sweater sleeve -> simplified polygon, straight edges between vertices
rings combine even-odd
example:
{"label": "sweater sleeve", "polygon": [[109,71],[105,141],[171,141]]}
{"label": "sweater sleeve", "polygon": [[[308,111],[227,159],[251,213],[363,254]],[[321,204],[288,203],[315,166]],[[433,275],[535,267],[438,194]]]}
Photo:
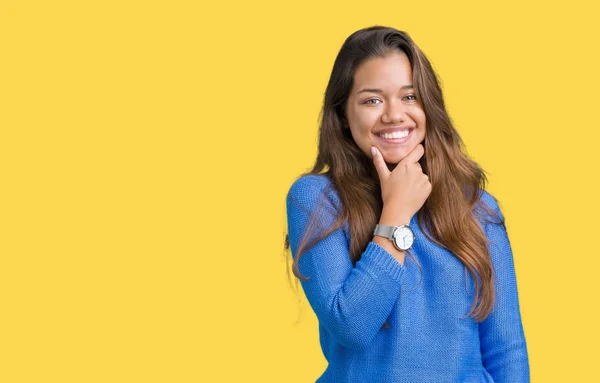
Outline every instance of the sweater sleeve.
{"label": "sweater sleeve", "polygon": [[[484,366],[496,383],[509,382],[517,382],[528,383],[530,379],[530,374],[526,342],[521,318],[513,256],[510,243],[504,222],[499,223],[485,223],[486,231],[489,241],[489,249],[495,273],[495,289],[496,299],[492,313],[479,325],[482,357]],[[485,192],[486,204],[496,210],[503,222],[504,218],[495,199]]]}
{"label": "sweater sleeve", "polygon": [[[353,267],[349,252],[349,241],[342,226],[301,254],[298,265],[300,273],[309,280],[301,280],[302,288],[321,325],[342,345],[348,348],[358,349],[367,347],[375,337],[392,310],[400,292],[400,283],[404,268],[389,252],[374,242],[369,242],[359,261]],[[306,233],[311,213],[316,214],[317,230],[309,235],[312,239],[331,226],[335,221],[337,207],[325,197],[326,187],[331,181],[324,176],[318,175],[308,175],[297,179],[290,188],[286,200],[289,239],[292,255],[295,259],[301,239]],[[331,197],[339,203],[334,189]]]}

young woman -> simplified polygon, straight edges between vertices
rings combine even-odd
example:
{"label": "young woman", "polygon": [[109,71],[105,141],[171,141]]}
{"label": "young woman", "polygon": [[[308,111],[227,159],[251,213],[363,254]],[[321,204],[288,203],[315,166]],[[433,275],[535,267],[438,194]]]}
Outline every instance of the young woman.
{"label": "young woman", "polygon": [[285,245],[291,250],[294,274],[300,279],[303,290],[319,321],[320,341],[328,367],[316,382],[428,382],[503,382],[520,383],[529,382],[529,361],[521,318],[512,252],[502,214],[495,198],[485,190],[487,180],[483,170],[462,151],[462,142],[446,111],[441,88],[431,64],[407,33],[383,26],[374,26],[357,31],[348,37],[337,56],[325,94],[316,162],[311,170],[294,181],[287,195],[288,234]]}

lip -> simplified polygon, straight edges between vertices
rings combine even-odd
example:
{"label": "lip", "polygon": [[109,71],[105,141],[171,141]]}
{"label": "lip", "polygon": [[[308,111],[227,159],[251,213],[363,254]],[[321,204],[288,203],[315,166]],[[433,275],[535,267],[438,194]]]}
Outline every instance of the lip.
{"label": "lip", "polygon": [[410,128],[409,133],[406,137],[401,138],[387,139],[380,137],[379,134],[375,134],[375,135],[380,142],[388,144],[400,144],[404,143],[410,139],[415,129],[411,129]]}

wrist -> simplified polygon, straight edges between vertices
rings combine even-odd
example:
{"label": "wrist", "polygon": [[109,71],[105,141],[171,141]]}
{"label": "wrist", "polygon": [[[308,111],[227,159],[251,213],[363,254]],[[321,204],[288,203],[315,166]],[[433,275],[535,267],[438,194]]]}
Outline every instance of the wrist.
{"label": "wrist", "polygon": [[410,215],[402,212],[398,213],[397,212],[393,212],[384,208],[380,217],[379,224],[394,226],[409,225],[411,219]]}

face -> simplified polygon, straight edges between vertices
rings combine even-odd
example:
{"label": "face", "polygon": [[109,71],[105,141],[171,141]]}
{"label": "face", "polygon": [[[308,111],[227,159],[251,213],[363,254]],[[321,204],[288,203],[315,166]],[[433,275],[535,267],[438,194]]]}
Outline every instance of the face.
{"label": "face", "polygon": [[404,158],[420,143],[424,141],[426,128],[425,114],[413,88],[411,64],[408,58],[404,52],[393,52],[384,57],[372,58],[362,63],[355,71],[353,84],[346,107],[346,119],[353,138],[358,147],[371,159],[370,146],[378,148],[387,164],[394,166]]}

